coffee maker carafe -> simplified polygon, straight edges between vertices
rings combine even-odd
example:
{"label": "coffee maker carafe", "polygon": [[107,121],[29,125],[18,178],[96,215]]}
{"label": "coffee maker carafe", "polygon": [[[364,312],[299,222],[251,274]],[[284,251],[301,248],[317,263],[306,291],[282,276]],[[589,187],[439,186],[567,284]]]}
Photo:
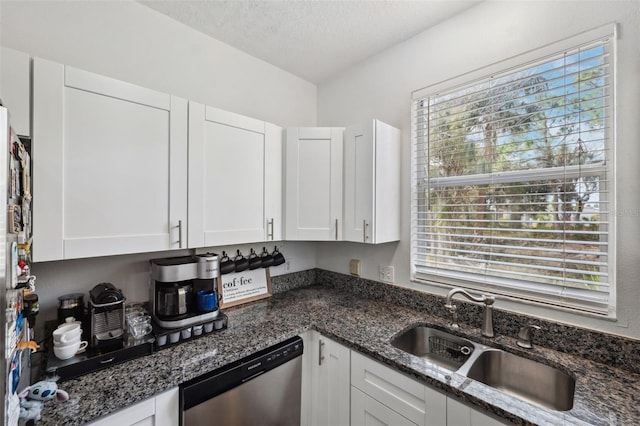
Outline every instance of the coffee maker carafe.
{"label": "coffee maker carafe", "polygon": [[175,319],[186,316],[193,308],[193,286],[190,280],[184,282],[164,283],[160,282],[156,282],[156,290],[157,310],[156,312],[157,316],[167,319]]}
{"label": "coffee maker carafe", "polygon": [[211,252],[203,255],[177,257],[151,260],[151,291],[150,298],[152,302],[152,315],[156,323],[163,328],[179,328],[214,319],[220,314],[218,309],[211,312],[200,312],[196,309],[195,296],[200,290],[211,291],[216,291],[216,281],[219,274],[219,257]]}

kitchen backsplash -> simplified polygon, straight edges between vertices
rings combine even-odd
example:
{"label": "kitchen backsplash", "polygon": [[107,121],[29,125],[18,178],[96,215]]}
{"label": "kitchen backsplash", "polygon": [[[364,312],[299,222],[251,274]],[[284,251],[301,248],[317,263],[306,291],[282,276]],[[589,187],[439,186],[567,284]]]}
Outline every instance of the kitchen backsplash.
{"label": "kitchen backsplash", "polygon": [[272,294],[276,294],[302,287],[305,287],[316,283],[317,269],[308,270],[297,272],[271,277],[272,285]]}
{"label": "kitchen backsplash", "polygon": [[[553,322],[495,309],[494,314],[494,329],[497,336],[516,337],[522,324],[537,324],[543,329],[534,334],[533,343],[537,345],[628,370],[640,374],[640,341],[569,325]],[[315,283],[352,292],[362,297],[377,300],[382,300],[419,310],[444,318],[450,318],[450,314],[444,306],[444,297],[434,295],[400,287],[320,269],[315,269]],[[482,306],[455,299],[458,306],[458,318],[462,328],[480,328],[482,319]]]}

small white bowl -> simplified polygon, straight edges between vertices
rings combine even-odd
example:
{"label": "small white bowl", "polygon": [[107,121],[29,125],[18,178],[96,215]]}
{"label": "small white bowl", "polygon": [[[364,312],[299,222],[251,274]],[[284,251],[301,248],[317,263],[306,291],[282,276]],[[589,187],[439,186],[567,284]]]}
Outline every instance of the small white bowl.
{"label": "small white bowl", "polygon": [[65,360],[70,358],[80,351],[85,350],[89,342],[85,341],[78,341],[71,344],[66,345],[54,346],[54,353],[57,358],[61,360]]}
{"label": "small white bowl", "polygon": [[58,344],[65,345],[71,343],[75,341],[79,341],[82,331],[80,327],[73,324],[69,324],[58,328],[52,332],[54,344]]}

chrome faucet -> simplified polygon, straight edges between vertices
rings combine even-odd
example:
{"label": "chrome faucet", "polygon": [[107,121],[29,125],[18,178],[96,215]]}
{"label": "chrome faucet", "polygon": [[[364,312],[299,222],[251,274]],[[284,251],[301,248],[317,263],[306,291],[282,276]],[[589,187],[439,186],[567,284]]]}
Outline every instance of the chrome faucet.
{"label": "chrome faucet", "polygon": [[468,299],[475,302],[484,304],[484,308],[482,330],[482,336],[491,338],[494,337],[493,322],[493,305],[495,301],[495,296],[488,294],[483,294],[479,297],[473,296],[465,290],[460,288],[455,288],[450,290],[446,297],[445,307],[451,312],[453,317],[451,325],[454,328],[459,328],[457,314],[457,307],[455,303],[453,303],[453,296],[457,294],[462,294]]}

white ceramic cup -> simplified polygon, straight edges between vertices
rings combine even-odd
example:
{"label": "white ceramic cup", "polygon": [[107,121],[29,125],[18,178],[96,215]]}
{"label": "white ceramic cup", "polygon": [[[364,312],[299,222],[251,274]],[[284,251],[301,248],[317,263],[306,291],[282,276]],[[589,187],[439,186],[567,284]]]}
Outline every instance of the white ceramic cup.
{"label": "white ceramic cup", "polygon": [[76,341],[80,341],[80,337],[82,333],[82,329],[81,329],[79,324],[65,324],[60,326],[55,330],[53,332],[53,339],[54,345],[66,345]]}
{"label": "white ceramic cup", "polygon": [[54,337],[54,347],[57,346],[64,346],[79,342],[81,341],[81,332],[75,333],[75,331],[72,335],[72,333],[67,333],[63,335],[57,340]]}
{"label": "white ceramic cup", "polygon": [[54,353],[57,358],[61,360],[65,360],[70,358],[80,351],[84,350],[88,345],[88,341],[78,341],[73,343],[65,345],[54,346]]}

